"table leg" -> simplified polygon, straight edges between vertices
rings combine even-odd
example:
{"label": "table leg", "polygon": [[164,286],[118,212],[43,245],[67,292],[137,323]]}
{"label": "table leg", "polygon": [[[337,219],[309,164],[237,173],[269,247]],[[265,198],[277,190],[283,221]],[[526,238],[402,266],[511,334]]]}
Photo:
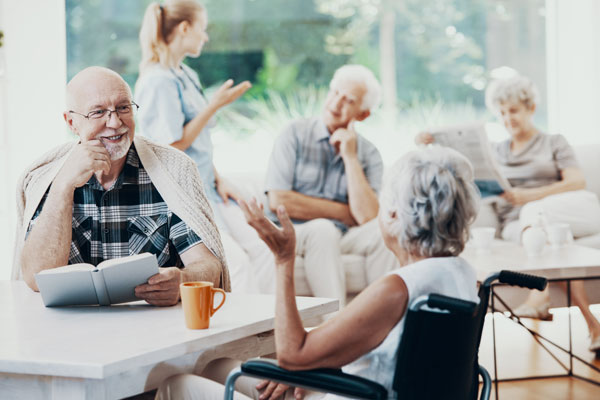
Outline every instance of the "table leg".
{"label": "table leg", "polygon": [[[491,296],[492,320],[494,355],[495,383],[497,388],[498,382],[503,381],[508,381],[562,377],[571,376],[600,386],[600,382],[573,373],[573,359],[598,372],[600,372],[599,368],[590,363],[573,353],[572,321],[571,306],[571,279],[564,279],[567,285],[568,326],[569,338],[569,344],[568,348],[561,346],[536,332],[522,323],[519,317],[515,315],[510,307],[499,296],[495,295],[492,285]],[[497,298],[504,307],[509,311],[510,315],[508,318],[519,325],[531,334],[533,339],[567,372],[563,375],[541,376],[533,376],[518,378],[504,379],[500,380],[497,376],[496,360],[495,323],[494,313],[495,309],[494,299]],[[544,344],[542,340],[546,343],[551,345],[556,349],[561,351],[569,356],[569,367],[558,359],[557,355]]]}
{"label": "table leg", "polygon": [[571,376],[573,375],[573,355],[572,332],[571,309],[571,280],[566,280],[567,288],[567,297],[568,317],[568,321],[569,343],[569,366],[568,375]]}
{"label": "table leg", "polygon": [[207,364],[214,360],[221,358],[230,358],[243,361],[253,358],[274,354],[275,347],[274,330],[250,337],[241,339],[237,341],[217,346],[204,352],[198,359],[194,367],[194,373],[201,374]]}

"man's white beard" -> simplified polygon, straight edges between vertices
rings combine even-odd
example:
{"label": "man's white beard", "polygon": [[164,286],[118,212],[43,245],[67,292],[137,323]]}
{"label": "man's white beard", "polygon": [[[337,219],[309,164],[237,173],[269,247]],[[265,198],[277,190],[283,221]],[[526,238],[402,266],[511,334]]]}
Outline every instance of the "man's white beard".
{"label": "man's white beard", "polygon": [[106,149],[109,154],[111,161],[119,160],[125,156],[128,152],[131,145],[131,139],[128,133],[128,129],[127,129],[117,131],[117,134],[121,134],[125,135],[123,139],[120,143],[115,144],[102,142],[103,145]]}

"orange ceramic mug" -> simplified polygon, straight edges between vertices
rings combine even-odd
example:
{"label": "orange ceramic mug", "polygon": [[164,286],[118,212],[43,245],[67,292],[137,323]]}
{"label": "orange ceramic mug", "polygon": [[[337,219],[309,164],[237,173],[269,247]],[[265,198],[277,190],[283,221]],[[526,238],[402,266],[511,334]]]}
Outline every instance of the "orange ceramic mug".
{"label": "orange ceramic mug", "polygon": [[[180,291],[183,310],[184,310],[186,325],[189,329],[208,329],[210,318],[224,303],[226,295],[222,289],[214,288],[212,282],[201,282],[186,282],[180,284]],[[214,295],[217,291],[222,294],[222,300],[218,306],[214,308]]]}

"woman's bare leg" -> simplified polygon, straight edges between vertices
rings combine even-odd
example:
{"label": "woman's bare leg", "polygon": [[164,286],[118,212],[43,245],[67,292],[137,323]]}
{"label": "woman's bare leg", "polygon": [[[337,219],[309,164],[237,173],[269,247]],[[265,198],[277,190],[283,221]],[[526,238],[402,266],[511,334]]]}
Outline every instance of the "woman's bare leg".
{"label": "woman's bare leg", "polygon": [[[596,317],[592,313],[590,309],[590,304],[584,285],[584,281],[571,281],[571,295],[572,303],[579,308],[587,324],[592,342],[596,339],[600,337],[600,323]],[[561,287],[566,291],[567,286],[566,283],[561,283]]]}

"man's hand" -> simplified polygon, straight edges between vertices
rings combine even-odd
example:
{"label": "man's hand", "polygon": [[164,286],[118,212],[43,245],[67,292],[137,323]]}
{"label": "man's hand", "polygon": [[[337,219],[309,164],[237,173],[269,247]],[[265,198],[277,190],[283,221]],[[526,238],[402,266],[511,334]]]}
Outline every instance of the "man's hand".
{"label": "man's hand", "polygon": [[246,220],[257,232],[259,236],[267,245],[275,256],[276,265],[295,260],[295,247],[296,243],[295,232],[293,225],[283,205],[277,208],[277,215],[281,224],[281,228],[277,227],[275,224],[265,217],[263,210],[262,204],[258,205],[254,198],[248,202],[240,199],[239,205],[244,214]]}
{"label": "man's hand", "polygon": [[538,199],[535,189],[531,188],[513,188],[513,189],[505,191],[500,197],[504,198],[507,201],[516,206],[520,206],[530,202]]}
{"label": "man's hand", "polygon": [[344,159],[348,157],[357,157],[357,134],[354,128],[354,119],[348,123],[347,128],[340,128],[335,131],[331,136],[329,142]]}
{"label": "man's hand", "polygon": [[[258,398],[261,400],[275,399],[282,398],[283,400],[286,390],[290,387],[287,385],[267,380],[264,380],[255,386],[257,390],[263,391]],[[300,400],[304,398],[305,394],[305,390],[301,388],[294,388],[294,399]]]}
{"label": "man's hand", "polygon": [[228,203],[228,199],[231,198],[237,202],[241,197],[236,187],[232,185],[229,181],[221,177],[219,177],[215,182],[217,192],[226,205]]}
{"label": "man's hand", "polygon": [[252,85],[249,81],[245,81],[237,85],[232,87],[234,81],[232,79],[228,79],[213,95],[210,102],[218,109],[234,101],[247,91]]}
{"label": "man's hand", "polygon": [[75,148],[72,152],[59,172],[54,182],[55,184],[75,189],[84,185],[96,171],[103,172],[108,175],[111,167],[111,162],[109,153],[99,140],[92,140],[87,142],[77,144]]}
{"label": "man's hand", "polygon": [[150,277],[147,284],[138,285],[135,289],[135,295],[139,298],[144,300],[150,304],[158,306],[171,306],[178,303],[180,296],[179,288],[181,281],[181,271],[176,267],[169,267],[167,268],[160,268],[159,273]]}

